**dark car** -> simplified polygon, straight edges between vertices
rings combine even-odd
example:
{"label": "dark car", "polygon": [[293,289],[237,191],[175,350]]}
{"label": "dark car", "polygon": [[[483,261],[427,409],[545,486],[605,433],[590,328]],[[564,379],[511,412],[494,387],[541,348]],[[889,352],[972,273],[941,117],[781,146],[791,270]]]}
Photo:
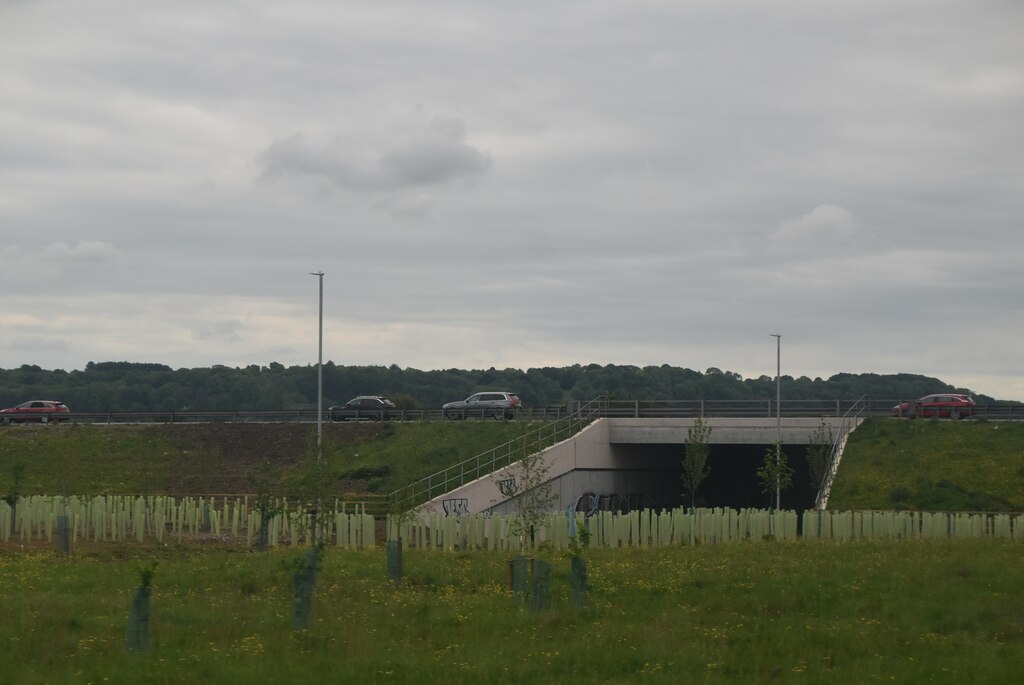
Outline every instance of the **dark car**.
{"label": "dark car", "polygon": [[444,404],[442,408],[443,415],[448,419],[457,420],[472,417],[484,418],[492,417],[498,420],[502,420],[513,416],[517,408],[521,406],[521,401],[515,393],[490,391],[492,392],[479,392],[463,400]]}
{"label": "dark car", "polygon": [[19,423],[29,421],[47,423],[51,421],[56,422],[65,421],[69,419],[70,410],[63,402],[52,400],[33,400],[25,402],[14,407],[0,410],[0,420],[4,423]]}
{"label": "dark car", "polygon": [[954,420],[972,416],[975,402],[968,394],[939,393],[925,396],[915,402],[903,402],[894,406],[891,411],[894,416],[933,418],[949,418]]}
{"label": "dark car", "polygon": [[382,396],[358,396],[343,405],[337,405],[329,407],[330,417],[332,421],[358,420],[362,419],[373,420],[385,420],[395,417],[396,405],[390,400]]}

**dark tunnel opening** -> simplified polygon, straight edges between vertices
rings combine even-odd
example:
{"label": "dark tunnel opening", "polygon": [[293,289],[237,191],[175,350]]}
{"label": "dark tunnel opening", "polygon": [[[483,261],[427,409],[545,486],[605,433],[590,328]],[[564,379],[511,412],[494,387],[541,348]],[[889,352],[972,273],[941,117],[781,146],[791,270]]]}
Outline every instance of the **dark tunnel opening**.
{"label": "dark tunnel opening", "polygon": [[[775,504],[775,492],[764,493],[763,484],[756,471],[764,465],[767,452],[774,451],[774,445],[711,445],[710,474],[697,493],[696,505],[705,507],[756,508],[773,508]],[[812,485],[808,469],[807,445],[783,445],[783,453],[792,471],[792,486],[781,493],[781,508],[800,512],[813,507],[818,488]],[[681,504],[689,504],[680,497]],[[681,470],[680,466],[680,485],[681,489]]]}
{"label": "dark tunnel opening", "polygon": [[[775,508],[775,490],[766,494],[757,472],[764,464],[766,453],[774,447],[768,444],[711,444],[709,457],[710,474],[698,490],[694,504],[698,507],[759,508]],[[659,468],[643,479],[642,494],[647,507],[662,509],[690,506],[690,497],[684,494],[682,472],[683,445],[662,445],[633,446],[649,457],[655,457]],[[793,473],[791,487],[781,492],[781,508],[802,513],[805,509],[813,508],[818,484],[812,484],[808,468],[807,445],[783,445],[783,452]]]}

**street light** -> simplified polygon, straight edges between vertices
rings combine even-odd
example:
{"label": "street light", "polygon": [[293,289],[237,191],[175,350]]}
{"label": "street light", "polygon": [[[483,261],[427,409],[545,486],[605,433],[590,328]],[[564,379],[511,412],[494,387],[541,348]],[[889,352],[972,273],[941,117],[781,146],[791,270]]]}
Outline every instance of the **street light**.
{"label": "street light", "polygon": [[317,272],[310,272],[310,275],[318,276],[319,282],[319,318],[318,341],[318,386],[317,409],[317,462],[318,468],[321,464],[322,458],[322,426],[323,374],[322,353],[323,331],[323,278],[324,274],[321,270]]}
{"label": "street light", "polygon": [[780,383],[781,373],[781,333],[769,334],[777,339],[777,362],[776,385],[777,393],[776,404],[777,434],[775,462],[776,470],[776,510],[780,510],[781,498],[781,474],[779,471],[782,436],[781,425],[781,387]]}
{"label": "street light", "polygon": [[323,331],[323,271],[309,273],[319,278],[318,355],[317,431],[316,477],[317,481],[317,499],[316,508],[313,514],[313,538],[315,543],[320,544],[320,535],[318,517],[323,516],[323,509],[322,494],[320,488],[322,481],[322,429],[323,373],[322,353]]}

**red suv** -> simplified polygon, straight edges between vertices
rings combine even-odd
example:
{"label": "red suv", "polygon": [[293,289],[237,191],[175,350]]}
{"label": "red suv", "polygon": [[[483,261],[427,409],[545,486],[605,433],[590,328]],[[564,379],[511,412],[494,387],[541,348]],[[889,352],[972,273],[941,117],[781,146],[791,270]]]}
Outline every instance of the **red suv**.
{"label": "red suv", "polygon": [[19,423],[25,421],[38,421],[44,423],[65,421],[69,419],[70,410],[63,402],[50,400],[35,400],[21,403],[15,407],[0,410],[0,420],[4,423]]}
{"label": "red suv", "polygon": [[904,416],[912,418],[916,416],[927,418],[931,417],[948,418],[955,420],[972,415],[975,402],[969,395],[961,394],[932,394],[921,398],[915,402],[903,402],[893,407],[891,411],[894,416]]}

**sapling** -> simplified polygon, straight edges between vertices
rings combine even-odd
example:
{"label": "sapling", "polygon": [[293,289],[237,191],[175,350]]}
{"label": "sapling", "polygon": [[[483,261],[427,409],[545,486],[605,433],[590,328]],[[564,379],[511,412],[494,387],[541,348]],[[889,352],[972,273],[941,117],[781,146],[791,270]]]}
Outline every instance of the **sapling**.
{"label": "sapling", "polygon": [[682,461],[682,477],[684,493],[689,495],[691,508],[695,506],[696,493],[711,471],[708,463],[710,456],[710,448],[708,442],[711,429],[702,418],[698,418],[688,430],[684,454]]}
{"label": "sapling", "polygon": [[[781,442],[776,442],[766,451],[764,464],[757,469],[757,475],[761,482],[762,491],[770,497],[773,493],[777,494],[790,488],[793,483],[794,470],[788,463],[787,457],[783,451]],[[777,496],[775,500],[776,509],[780,508],[780,503]]]}
{"label": "sapling", "polygon": [[551,483],[549,479],[549,465],[540,451],[525,456],[502,470],[496,477],[500,479],[502,493],[512,500],[516,515],[509,523],[509,533],[518,538],[521,548],[536,547],[536,534],[558,497],[551,493]]}

